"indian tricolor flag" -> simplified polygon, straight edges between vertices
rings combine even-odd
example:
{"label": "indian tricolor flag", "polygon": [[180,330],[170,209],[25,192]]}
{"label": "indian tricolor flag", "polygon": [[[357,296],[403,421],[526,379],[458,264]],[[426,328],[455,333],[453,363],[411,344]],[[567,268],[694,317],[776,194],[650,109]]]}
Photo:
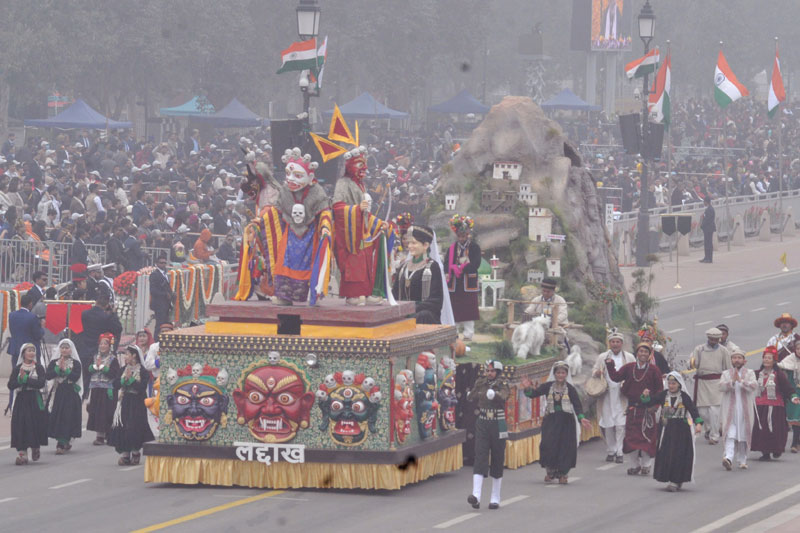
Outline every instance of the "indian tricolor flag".
{"label": "indian tricolor flag", "polygon": [[671,112],[670,100],[671,82],[671,55],[667,55],[665,60],[659,69],[656,77],[654,90],[649,96],[649,109],[651,118],[656,122],[664,124],[665,129],[669,128]]}
{"label": "indian tricolor flag", "polygon": [[316,38],[312,39],[293,43],[290,47],[281,52],[282,60],[282,66],[277,72],[278,74],[289,71],[300,71],[308,69],[316,69],[318,64],[317,53]]}
{"label": "indian tricolor flag", "polygon": [[750,95],[745,86],[740,83],[730,68],[721,49],[720,50],[716,67],[714,80],[715,86],[715,99],[721,108],[725,108],[729,104],[739,99],[743,96]]}
{"label": "indian tricolor flag", "polygon": [[771,81],[768,94],[768,113],[771,118],[774,115],[780,103],[784,102],[786,98],[780,67],[779,54],[776,46],[776,53],[773,68]]}
{"label": "indian tricolor flag", "polygon": [[657,65],[660,59],[659,49],[657,48],[647,53],[645,56],[628,63],[625,67],[627,77],[630,79],[637,77],[642,77],[655,71]]}

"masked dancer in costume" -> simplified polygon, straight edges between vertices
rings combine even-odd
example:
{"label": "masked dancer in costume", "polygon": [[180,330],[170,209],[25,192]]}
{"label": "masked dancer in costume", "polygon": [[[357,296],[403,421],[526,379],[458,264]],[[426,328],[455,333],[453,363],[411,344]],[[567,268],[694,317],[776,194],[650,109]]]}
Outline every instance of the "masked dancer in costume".
{"label": "masked dancer in costume", "polygon": [[543,419],[541,428],[540,459],[541,466],[546,469],[545,484],[557,480],[561,484],[568,484],[568,471],[576,466],[577,450],[580,439],[580,425],[590,429],[591,424],[584,416],[577,389],[572,385],[568,363],[559,360],[552,366],[549,378],[545,383],[534,389],[529,377],[524,377],[521,383],[524,388],[524,394],[530,398],[545,396],[545,400],[541,404],[543,412]]}
{"label": "masked dancer in costume", "polygon": [[499,361],[488,360],[486,366],[485,374],[477,379],[472,389],[468,392],[467,401],[476,402],[479,412],[475,428],[475,456],[473,470],[473,489],[467,500],[474,509],[480,508],[481,492],[484,478],[490,474],[492,478],[492,486],[489,509],[499,509],[505,456],[505,449],[508,432],[505,417],[505,403],[510,394],[508,383],[502,376],[503,366]]}
{"label": "masked dancer in costume", "polygon": [[755,398],[758,388],[758,382],[754,371],[745,367],[745,353],[736,346],[731,354],[732,368],[724,371],[720,380],[720,388],[722,392],[721,417],[722,425],[722,436],[725,440],[725,449],[722,463],[724,468],[730,472],[734,460],[738,461],[740,469],[747,469],[747,457],[751,444],[751,440],[756,410]]}
{"label": "masked dancer in costume", "polygon": [[609,377],[616,382],[623,382],[621,389],[622,393],[628,400],[623,453],[629,454],[629,458],[632,465],[627,471],[629,475],[649,476],[651,464],[657,448],[657,428],[654,416],[642,402],[642,394],[645,390],[654,395],[663,390],[662,374],[651,361],[652,347],[646,343],[640,343],[636,350],[636,362],[626,364],[617,371],[611,358],[606,359],[606,367]]}
{"label": "masked dancer in costume", "polygon": [[463,338],[466,342],[471,341],[474,334],[474,322],[480,318],[478,298],[479,294],[478,272],[481,262],[481,248],[472,238],[472,230],[475,224],[471,217],[456,214],[450,220],[450,228],[456,235],[457,240],[450,247],[445,257],[445,272],[456,324],[463,326]]}
{"label": "masked dancer in costume", "polygon": [[139,346],[128,346],[125,356],[125,365],[121,369],[115,384],[119,391],[119,397],[113,417],[113,425],[107,442],[120,454],[118,465],[122,466],[131,464],[135,465],[139,464],[141,456],[140,451],[144,443],[154,440],[148,420],[148,412],[144,402],[146,396],[147,386],[150,380],[150,374],[142,364],[143,357]]}
{"label": "masked dancer in costume", "polygon": [[703,422],[693,401],[685,391],[685,383],[679,372],[673,371],[667,375],[667,388],[652,396],[649,389],[643,389],[640,402],[644,406],[660,406],[660,424],[658,434],[658,441],[653,477],[658,481],[668,483],[667,490],[672,493],[680,490],[683,483],[692,481],[694,469],[694,440],[693,429],[697,434],[701,431]]}
{"label": "masked dancer in costume", "polygon": [[[795,349],[793,354],[788,356],[778,363],[778,366],[785,371],[790,384],[794,389],[794,394],[800,396],[800,343],[795,343]],[[797,453],[800,449],[800,405],[792,402],[786,405],[787,416],[787,420],[792,430],[792,438],[791,453]]]}
{"label": "masked dancer in costume", "polygon": [[378,304],[382,301],[381,297],[372,295],[376,280],[376,246],[381,232],[388,229],[388,224],[370,213],[370,202],[367,197],[364,181],[367,171],[366,148],[362,146],[345,153],[345,174],[336,181],[332,202],[335,235],[334,242],[334,249],[337,265],[340,271],[339,295],[346,298],[346,304],[353,305]]}
{"label": "masked dancer in costume", "polygon": [[761,452],[760,461],[768,461],[780,457],[785,450],[788,434],[788,427],[785,404],[789,402],[800,405],[800,399],[792,387],[783,371],[779,370],[776,364],[778,357],[778,351],[775,346],[766,346],[762,356],[762,365],[756,372],[756,377],[759,387],[756,402],[757,418],[753,429],[752,444],[752,450]]}
{"label": "masked dancer in costume", "polygon": [[416,302],[416,309],[415,318],[419,324],[452,324],[452,311],[450,307],[449,296],[444,290],[443,276],[441,263],[433,257],[436,250],[435,245],[435,234],[431,228],[423,226],[410,226],[409,231],[409,245],[410,258],[401,268],[394,283],[393,292],[396,299]]}
{"label": "masked dancer in costume", "polygon": [[111,428],[117,400],[117,387],[115,383],[118,377],[120,367],[116,356],[112,353],[111,348],[115,340],[114,336],[110,333],[102,333],[99,339],[99,351],[90,365],[89,370],[90,375],[89,386],[90,390],[87,411],[89,415],[86,429],[97,433],[93,445],[104,445],[106,435]]}
{"label": "masked dancer in costume", "polygon": [[59,357],[49,363],[46,373],[46,380],[55,380],[54,389],[51,393],[53,397],[48,426],[48,436],[57,440],[56,455],[62,455],[71,449],[71,439],[80,438],[82,433],[82,377],[80,360],[77,349],[72,341],[68,339],[62,339],[58,344]]}
{"label": "masked dancer in costume", "polygon": [[40,447],[48,444],[47,430],[48,420],[48,415],[41,391],[46,382],[44,367],[36,361],[36,347],[30,343],[26,343],[21,346],[19,362],[12,370],[8,383],[9,391],[17,391],[13,406],[11,424],[11,439],[10,446],[18,451],[15,465],[24,465],[28,463],[27,449],[31,448],[33,461],[37,461],[40,456]]}

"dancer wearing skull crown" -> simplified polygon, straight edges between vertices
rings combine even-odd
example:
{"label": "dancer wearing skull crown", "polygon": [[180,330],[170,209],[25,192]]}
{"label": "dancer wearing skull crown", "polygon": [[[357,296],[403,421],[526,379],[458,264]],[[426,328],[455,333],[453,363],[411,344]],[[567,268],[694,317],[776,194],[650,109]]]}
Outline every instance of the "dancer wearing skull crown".
{"label": "dancer wearing skull crown", "polygon": [[322,187],[316,182],[314,171],[318,165],[309,154],[302,155],[299,147],[287,150],[281,160],[286,164],[286,181],[280,188],[276,206],[265,206],[262,215],[246,227],[240,262],[239,285],[235,300],[247,300],[255,290],[257,282],[260,287],[272,286],[277,305],[290,306],[297,302],[309,301],[313,306],[319,296],[326,294],[330,275],[330,252],[332,233],[332,222],[328,199]]}
{"label": "dancer wearing skull crown", "polygon": [[445,258],[445,272],[456,324],[463,327],[463,335],[464,341],[471,341],[474,334],[474,321],[480,319],[478,299],[479,290],[478,279],[478,272],[481,262],[481,248],[472,238],[472,231],[474,224],[472,217],[455,214],[450,220],[450,228],[456,235],[457,240],[450,247]]}
{"label": "dancer wearing skull crown", "polygon": [[361,146],[345,154],[345,174],[337,180],[333,198],[333,210],[335,234],[334,247],[337,264],[341,274],[339,286],[339,295],[346,298],[347,305],[355,305],[376,304],[381,302],[381,296],[373,295],[376,281],[376,263],[377,241],[383,231],[388,230],[388,224],[370,213],[370,203],[366,196],[364,181],[367,171],[366,148]]}
{"label": "dancer wearing skull crown", "polygon": [[151,376],[142,364],[143,357],[140,348],[135,345],[129,345],[125,357],[125,363],[115,381],[115,385],[119,391],[118,401],[115,409],[111,431],[108,438],[108,445],[113,446],[120,455],[118,465],[122,466],[131,464],[135,465],[139,464],[141,456],[140,451],[144,443],[154,440],[148,421],[147,408],[144,402],[149,381]]}

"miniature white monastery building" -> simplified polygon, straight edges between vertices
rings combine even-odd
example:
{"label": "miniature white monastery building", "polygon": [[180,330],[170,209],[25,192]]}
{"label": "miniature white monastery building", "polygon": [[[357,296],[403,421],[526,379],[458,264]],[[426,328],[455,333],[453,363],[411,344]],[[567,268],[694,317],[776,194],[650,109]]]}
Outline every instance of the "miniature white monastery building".
{"label": "miniature white monastery building", "polygon": [[541,207],[533,207],[529,209],[529,226],[528,237],[531,242],[546,242],[552,230],[552,214],[549,209]]}
{"label": "miniature white monastery building", "polygon": [[511,181],[518,181],[520,178],[522,167],[521,163],[510,161],[496,161],[493,166],[493,179]]}

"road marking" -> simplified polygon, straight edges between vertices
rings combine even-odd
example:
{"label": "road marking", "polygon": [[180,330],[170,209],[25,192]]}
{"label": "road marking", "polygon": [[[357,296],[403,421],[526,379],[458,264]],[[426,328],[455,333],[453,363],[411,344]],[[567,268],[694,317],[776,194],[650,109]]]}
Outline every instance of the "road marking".
{"label": "road marking", "polygon": [[470,519],[480,516],[480,513],[472,513],[464,514],[448,521],[438,524],[433,527],[436,529],[445,529]]}
{"label": "road marking", "polygon": [[129,471],[144,467],[141,464],[139,465],[129,466],[129,467],[118,469],[121,471]]}
{"label": "road marking", "polygon": [[766,308],[764,307],[760,307],[758,308],[752,309],[751,312],[758,312],[766,310]]}
{"label": "road marking", "polygon": [[699,322],[694,325],[698,326],[701,326],[706,325],[712,323],[712,321],[702,321],[704,322]]}
{"label": "road marking", "polygon": [[686,328],[676,328],[678,329],[674,329],[666,332],[669,334],[671,334],[679,332],[684,330]]}
{"label": "road marking", "polygon": [[2,446],[0,447],[0,451],[4,451],[5,450],[10,449],[10,445],[5,445],[7,446]]}
{"label": "road marking", "polygon": [[66,487],[75,485],[86,482],[91,481],[91,479],[89,478],[83,478],[85,479],[80,479],[70,482],[62,484],[49,487],[49,489],[53,489],[54,490],[64,488]]}
{"label": "road marking", "polygon": [[795,519],[800,516],[800,503],[766,519],[756,523],[739,531],[738,533],[759,533],[764,532],[788,523],[790,521]]}
{"label": "road marking", "polygon": [[751,356],[755,354],[762,353],[764,349],[765,348],[761,348],[753,350],[752,350],[744,354],[747,357]]}
{"label": "road marking", "polygon": [[740,316],[740,314],[736,313],[737,314],[733,314],[725,316],[722,318],[727,319],[734,318]]}
{"label": "road marking", "polygon": [[596,470],[602,471],[609,470],[618,466],[615,462],[614,464],[609,464],[602,466],[596,468]]}
{"label": "road marking", "polygon": [[514,503],[521,501],[530,497],[529,495],[520,495],[513,497],[503,501],[502,502],[500,506],[505,507]]}
{"label": "road marking", "polygon": [[282,490],[274,490],[257,495],[245,498],[207,509],[181,517],[136,530],[132,533],[146,533],[163,529],[172,526],[207,516],[233,508],[276,496],[286,492]]}
{"label": "road marking", "polygon": [[7,497],[9,498],[0,499],[0,503],[4,503],[18,499],[15,497]]}
{"label": "road marking", "polygon": [[775,305],[779,307],[785,306],[791,304],[790,300],[785,302],[782,302]]}
{"label": "road marking", "polygon": [[713,522],[693,531],[692,533],[707,533],[723,527],[743,517],[783,499],[800,491],[800,483],[783,491],[761,500],[754,504],[741,509]]}

